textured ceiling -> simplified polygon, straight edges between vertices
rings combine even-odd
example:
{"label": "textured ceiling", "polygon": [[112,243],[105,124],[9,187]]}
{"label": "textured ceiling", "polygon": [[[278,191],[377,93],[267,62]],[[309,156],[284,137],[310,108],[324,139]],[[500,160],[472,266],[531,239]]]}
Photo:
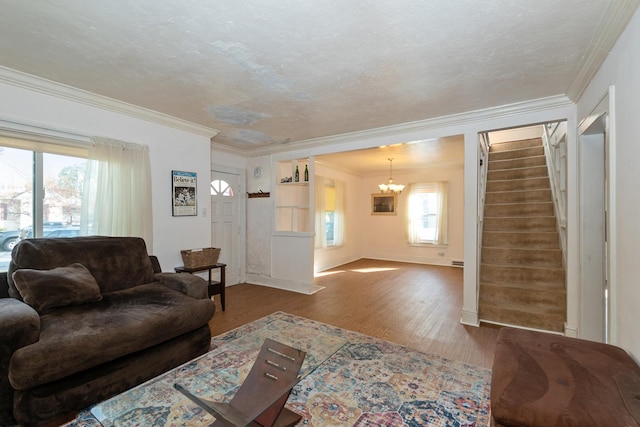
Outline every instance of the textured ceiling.
{"label": "textured ceiling", "polygon": [[570,88],[588,65],[595,71],[600,64],[585,64],[605,32],[619,34],[623,28],[607,28],[602,22],[626,5],[625,14],[631,16],[629,3],[621,0],[393,0],[337,0],[315,1],[285,0],[131,0],[124,2],[73,0],[2,0],[0,18],[0,65],[219,130],[214,142],[245,150],[277,146],[308,139],[360,131],[556,95],[572,95]]}

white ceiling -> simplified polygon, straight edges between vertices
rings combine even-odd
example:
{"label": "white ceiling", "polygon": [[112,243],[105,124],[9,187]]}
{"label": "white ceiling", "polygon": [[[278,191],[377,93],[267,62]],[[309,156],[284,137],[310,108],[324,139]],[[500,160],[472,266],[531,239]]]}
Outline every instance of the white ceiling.
{"label": "white ceiling", "polygon": [[334,0],[312,1],[290,0],[130,0],[125,2],[73,0],[2,0],[0,12],[0,65],[188,121],[219,131],[213,141],[239,150],[268,149],[305,140],[377,128],[558,95],[576,100],[638,5],[638,0]]}

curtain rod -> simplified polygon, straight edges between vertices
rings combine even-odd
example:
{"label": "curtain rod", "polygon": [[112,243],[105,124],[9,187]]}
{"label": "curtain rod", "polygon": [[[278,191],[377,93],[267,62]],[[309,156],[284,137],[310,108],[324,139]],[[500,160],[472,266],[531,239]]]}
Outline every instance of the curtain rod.
{"label": "curtain rod", "polygon": [[0,116],[0,132],[5,131],[12,132],[15,137],[15,133],[26,134],[70,140],[80,142],[89,143],[92,136],[78,131],[65,129],[52,126],[33,123],[12,118],[4,117]]}

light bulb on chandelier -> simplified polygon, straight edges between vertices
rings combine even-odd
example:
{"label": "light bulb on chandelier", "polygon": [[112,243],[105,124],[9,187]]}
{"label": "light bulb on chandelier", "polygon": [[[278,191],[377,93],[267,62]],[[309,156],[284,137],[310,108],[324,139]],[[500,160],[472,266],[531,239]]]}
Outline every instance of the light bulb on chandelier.
{"label": "light bulb on chandelier", "polygon": [[392,177],[392,164],[393,158],[388,158],[390,165],[390,170],[389,174],[390,174],[388,182],[378,185],[379,189],[381,193],[392,192],[398,194],[402,192],[405,186],[401,184],[394,184]]}

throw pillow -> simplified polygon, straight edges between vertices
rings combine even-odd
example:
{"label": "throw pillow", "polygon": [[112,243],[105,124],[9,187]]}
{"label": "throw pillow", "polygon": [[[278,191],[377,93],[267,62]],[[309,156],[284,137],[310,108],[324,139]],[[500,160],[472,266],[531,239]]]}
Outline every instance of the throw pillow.
{"label": "throw pillow", "polygon": [[15,271],[12,276],[15,285],[25,303],[31,306],[42,314],[54,308],[81,304],[87,302],[100,301],[102,297],[98,284],[87,268],[77,262],[68,266],[56,268],[49,270],[20,269]]}

